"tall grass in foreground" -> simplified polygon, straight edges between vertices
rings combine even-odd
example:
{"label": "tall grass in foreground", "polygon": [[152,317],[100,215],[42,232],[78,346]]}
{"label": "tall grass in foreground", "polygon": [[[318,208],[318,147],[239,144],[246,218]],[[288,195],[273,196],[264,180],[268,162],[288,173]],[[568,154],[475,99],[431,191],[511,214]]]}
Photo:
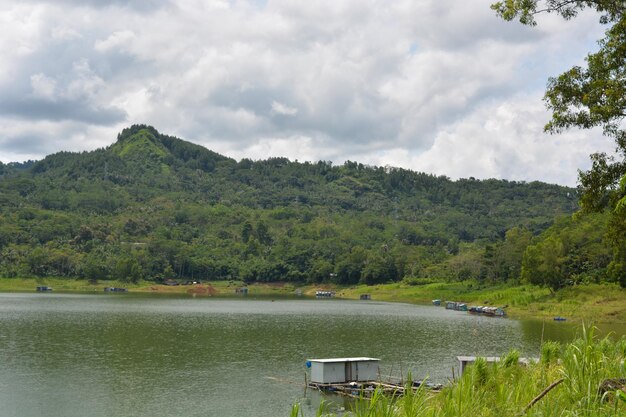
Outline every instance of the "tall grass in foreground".
{"label": "tall grass in foreground", "polygon": [[[583,328],[582,336],[576,340],[563,346],[553,342],[543,344],[540,362],[526,366],[518,364],[519,353],[512,351],[497,364],[488,364],[483,360],[477,360],[473,366],[467,368],[463,375],[438,394],[421,389],[394,400],[377,391],[371,399],[358,401],[353,411],[344,415],[358,417],[492,417],[517,416],[602,417],[626,416],[626,392],[612,386],[609,390],[599,389],[606,380],[626,379],[626,337],[614,342],[608,338],[599,339],[595,337],[593,329],[587,330]],[[304,415],[296,405],[290,416],[295,417]],[[320,407],[317,416],[331,416]]]}

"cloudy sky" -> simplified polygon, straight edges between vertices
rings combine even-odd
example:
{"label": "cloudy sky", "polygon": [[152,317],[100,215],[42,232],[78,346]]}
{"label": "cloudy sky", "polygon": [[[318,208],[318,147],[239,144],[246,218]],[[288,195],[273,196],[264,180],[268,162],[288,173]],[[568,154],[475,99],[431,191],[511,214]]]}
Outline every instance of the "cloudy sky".
{"label": "cloudy sky", "polygon": [[549,116],[541,100],[547,78],[582,62],[605,31],[593,13],[586,13],[567,23],[556,16],[542,16],[534,29],[500,21],[490,9],[491,0],[248,0],[133,0],[0,0],[0,160],[4,162],[37,159],[59,150],[80,151],[111,145],[120,129],[138,122],[153,125],[161,132],[181,137],[231,157],[259,159],[277,155],[299,160],[357,161],[370,164],[397,166],[456,178],[463,177],[539,180],[575,186],[577,169],[587,169],[591,152],[612,150],[612,142],[594,131],[573,131],[553,137],[541,131]]}

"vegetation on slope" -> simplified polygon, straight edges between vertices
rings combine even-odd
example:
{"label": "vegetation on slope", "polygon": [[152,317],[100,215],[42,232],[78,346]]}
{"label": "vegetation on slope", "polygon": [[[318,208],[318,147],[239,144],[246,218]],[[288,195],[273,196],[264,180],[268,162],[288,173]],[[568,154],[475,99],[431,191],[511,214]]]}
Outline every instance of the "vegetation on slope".
{"label": "vegetation on slope", "polygon": [[[488,283],[519,279],[525,248],[559,216],[569,217],[576,207],[576,190],[549,184],[467,179],[457,181],[397,168],[367,166],[349,161],[339,167],[323,161],[299,163],[280,158],[235,161],[188,142],[162,134],[147,126],[134,126],[121,132],[116,143],[105,149],[80,153],[61,152],[26,166],[4,165],[0,178],[0,275],[7,277],[76,277],[89,279],[148,280],[241,279],[247,281],[295,281],[373,284],[410,278],[435,278],[451,280],[479,279]],[[583,276],[597,279],[599,275],[590,272]]]}

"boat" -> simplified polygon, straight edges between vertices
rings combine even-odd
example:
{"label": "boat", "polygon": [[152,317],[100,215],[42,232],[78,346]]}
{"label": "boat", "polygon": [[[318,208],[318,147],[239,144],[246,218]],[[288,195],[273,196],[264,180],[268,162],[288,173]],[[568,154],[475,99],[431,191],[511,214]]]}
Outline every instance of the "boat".
{"label": "boat", "polygon": [[490,317],[494,317],[496,314],[496,308],[494,307],[483,307],[482,312],[485,315]]}
{"label": "boat", "polygon": [[441,300],[439,299],[434,299],[433,301],[432,299],[432,304],[436,306],[440,306],[441,304]]}
{"label": "boat", "polygon": [[125,292],[129,291],[125,288],[117,287],[105,287],[104,290],[104,292]]}
{"label": "boat", "polygon": [[335,293],[334,291],[325,291],[319,290],[314,294],[319,298],[329,298],[334,297]]}
{"label": "boat", "polygon": [[563,317],[559,316],[555,317],[554,316],[554,321],[566,321],[567,319]]}
{"label": "boat", "polygon": [[37,286],[36,289],[36,291],[41,292],[49,292],[53,291],[52,287],[44,286]]}
{"label": "boat", "polygon": [[450,301],[446,301],[445,304],[445,308],[447,309],[459,311],[468,311],[468,308],[467,304],[460,302]]}
{"label": "boat", "polygon": [[506,311],[505,313],[504,307],[500,307],[478,306],[471,306],[468,311],[474,314],[482,314],[486,316],[493,317],[502,317],[506,316]]}

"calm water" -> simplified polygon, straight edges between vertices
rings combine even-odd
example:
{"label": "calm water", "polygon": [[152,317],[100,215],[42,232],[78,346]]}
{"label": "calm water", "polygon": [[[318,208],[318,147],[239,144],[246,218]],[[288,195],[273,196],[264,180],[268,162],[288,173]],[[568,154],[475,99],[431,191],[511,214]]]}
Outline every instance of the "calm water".
{"label": "calm water", "polygon": [[287,300],[180,298],[129,295],[0,294],[0,416],[14,417],[167,416],[286,416],[293,402],[300,401],[306,410],[314,410],[319,402],[318,394],[303,390],[305,359],[315,357],[368,356],[382,358],[382,372],[397,374],[411,370],[415,377],[427,377],[434,382],[445,382],[456,365],[455,356],[463,354],[500,355],[515,347],[524,355],[537,356],[542,333],[545,339],[567,340],[572,337],[573,326],[562,323],[523,321],[477,317],[436,307],[359,301],[292,299]]}

